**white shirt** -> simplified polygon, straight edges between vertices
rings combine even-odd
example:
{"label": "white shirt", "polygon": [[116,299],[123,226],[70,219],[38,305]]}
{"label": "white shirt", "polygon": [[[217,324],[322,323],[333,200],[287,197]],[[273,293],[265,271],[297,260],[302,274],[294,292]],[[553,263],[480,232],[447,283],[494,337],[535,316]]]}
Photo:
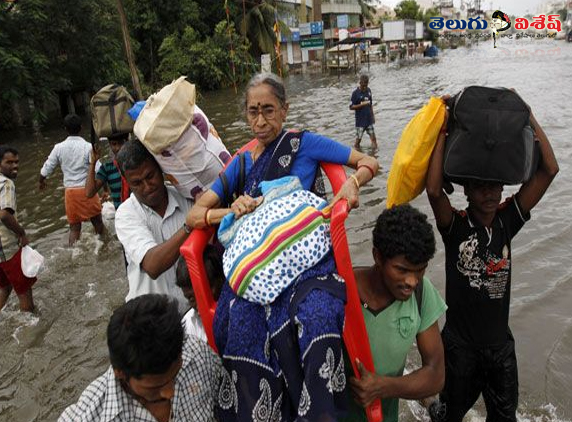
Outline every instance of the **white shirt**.
{"label": "white shirt", "polygon": [[207,342],[207,337],[202,322],[198,313],[194,308],[190,308],[187,312],[182,319],[183,326],[187,335],[197,337],[203,341]]}
{"label": "white shirt", "polygon": [[42,176],[47,177],[53,172],[58,165],[60,166],[63,174],[63,183],[65,188],[76,187],[84,187],[86,181],[92,148],[91,144],[79,136],[69,136],[63,142],[56,144],[44,164],[40,172]]}
{"label": "white shirt", "polygon": [[125,250],[128,266],[128,271],[129,290],[126,301],[138,296],[151,293],[166,294],[177,299],[179,303],[179,309],[182,313],[188,309],[189,305],[180,288],[175,284],[176,278],[175,264],[154,280],[142,269],[141,264],[147,252],[152,248],[164,242],[173,236],[183,225],[187,213],[193,203],[180,195],[173,187],[167,187],[168,197],[168,204],[163,218],[149,207],[140,203],[133,193],[118,209],[115,216],[115,223],[116,233]]}

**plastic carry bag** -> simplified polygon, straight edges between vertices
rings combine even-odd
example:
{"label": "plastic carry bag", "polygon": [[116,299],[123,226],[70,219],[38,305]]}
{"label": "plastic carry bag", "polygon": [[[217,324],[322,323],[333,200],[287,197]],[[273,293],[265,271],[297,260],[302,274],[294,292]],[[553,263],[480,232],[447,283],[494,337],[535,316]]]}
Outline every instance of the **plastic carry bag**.
{"label": "plastic carry bag", "polygon": [[44,257],[38,252],[28,245],[27,245],[22,248],[21,257],[21,266],[22,272],[26,277],[31,278],[36,277],[44,267]]}
{"label": "plastic carry bag", "polygon": [[206,116],[199,107],[195,105],[193,120],[177,141],[164,149],[159,153],[153,154],[167,178],[174,186],[180,194],[189,199],[196,199],[197,195],[209,189],[231,157],[215,129]]}
{"label": "plastic carry bag", "polygon": [[192,122],[194,113],[195,101],[195,86],[187,81],[184,75],[148,98],[134,125],[134,132],[137,137],[145,146],[148,150],[155,154],[159,154],[178,140]]}
{"label": "plastic carry bag", "polygon": [[446,110],[444,102],[440,98],[432,97],[428,103],[412,118],[404,130],[393,158],[392,164],[387,183],[387,197],[386,204],[388,208],[411,201],[424,190],[429,161],[445,119]]}

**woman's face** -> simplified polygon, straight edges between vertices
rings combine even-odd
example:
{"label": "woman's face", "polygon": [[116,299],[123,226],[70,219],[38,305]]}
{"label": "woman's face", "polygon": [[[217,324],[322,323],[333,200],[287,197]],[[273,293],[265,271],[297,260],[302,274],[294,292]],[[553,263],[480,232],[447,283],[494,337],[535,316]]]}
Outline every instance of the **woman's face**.
{"label": "woman's face", "polygon": [[247,97],[246,112],[247,120],[252,131],[261,144],[266,146],[272,142],[281,132],[287,114],[288,104],[283,106],[273,93],[272,88],[268,85],[263,83],[250,89]]}

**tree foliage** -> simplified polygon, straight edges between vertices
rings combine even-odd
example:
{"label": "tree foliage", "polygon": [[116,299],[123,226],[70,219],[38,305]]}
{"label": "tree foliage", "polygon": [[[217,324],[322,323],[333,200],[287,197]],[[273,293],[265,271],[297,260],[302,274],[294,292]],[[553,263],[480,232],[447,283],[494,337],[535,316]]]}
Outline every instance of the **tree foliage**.
{"label": "tree foliage", "polygon": [[422,16],[422,11],[421,13],[420,5],[414,0],[402,0],[394,9],[397,19],[412,19],[421,20]]}
{"label": "tree foliage", "polygon": [[[59,94],[87,91],[92,92],[109,83],[115,82],[130,86],[131,80],[125,54],[116,0],[16,0],[11,3],[0,1],[0,115],[21,100],[27,100],[40,109],[43,103],[56,100]],[[274,51],[276,39],[274,28],[277,3],[273,0],[122,0],[128,23],[128,27],[139,75],[148,94],[181,74],[187,74],[203,89],[212,89],[245,81],[256,70],[258,54]],[[282,33],[290,32],[283,23],[279,23]],[[242,35],[236,32],[239,27]]]}
{"label": "tree foliage", "polygon": [[[242,82],[252,74],[253,69],[252,62],[248,53],[248,46],[240,42],[232,24],[231,27],[231,36],[233,40],[233,49],[231,50],[229,40],[227,21],[221,21],[216,27],[212,37],[201,38],[200,33],[190,26],[183,31],[182,35],[173,34],[165,38],[159,50],[161,60],[158,70],[163,83],[168,83],[182,75],[187,75],[192,82],[204,89],[215,89],[232,83],[235,77],[238,83]],[[232,69],[233,62],[235,66],[234,76]]]}
{"label": "tree foliage", "polygon": [[[440,12],[439,8],[435,7],[427,9],[423,15],[423,20],[425,28],[428,30],[431,17],[436,17],[440,16]],[[437,39],[438,32],[433,30],[426,31],[430,40],[434,42],[438,40]]]}
{"label": "tree foliage", "polygon": [[241,33],[249,39],[252,46],[251,52],[256,57],[263,53],[271,53],[274,49],[276,38],[274,31],[275,17],[276,10],[274,5],[269,2],[264,0],[250,2],[246,7],[246,13],[241,17],[240,22]]}
{"label": "tree foliage", "polygon": [[0,92],[3,109],[21,99],[26,98],[30,100],[37,106],[56,99],[56,93],[96,89],[111,81],[128,81],[128,74],[122,51],[119,29],[112,0],[26,0],[17,2],[10,8],[3,2],[0,8]]}

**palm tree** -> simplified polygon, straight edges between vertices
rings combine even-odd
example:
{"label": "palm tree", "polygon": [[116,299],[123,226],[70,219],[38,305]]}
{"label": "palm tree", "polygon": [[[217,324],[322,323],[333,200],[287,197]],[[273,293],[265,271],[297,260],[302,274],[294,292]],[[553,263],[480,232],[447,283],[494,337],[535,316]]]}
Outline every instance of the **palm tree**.
{"label": "palm tree", "polygon": [[[241,33],[248,38],[251,44],[251,53],[256,57],[263,53],[270,53],[275,50],[276,40],[276,36],[274,29],[277,13],[279,7],[276,0],[235,0],[241,4],[243,13],[239,20],[240,22]],[[289,33],[288,27],[282,22],[278,20],[278,24],[281,32],[285,33]]]}
{"label": "palm tree", "polygon": [[361,20],[363,25],[365,19],[372,21],[373,14],[372,16],[372,14],[375,9],[375,7],[371,4],[375,1],[373,0],[358,0],[358,2],[361,8],[361,16],[362,14]]}

